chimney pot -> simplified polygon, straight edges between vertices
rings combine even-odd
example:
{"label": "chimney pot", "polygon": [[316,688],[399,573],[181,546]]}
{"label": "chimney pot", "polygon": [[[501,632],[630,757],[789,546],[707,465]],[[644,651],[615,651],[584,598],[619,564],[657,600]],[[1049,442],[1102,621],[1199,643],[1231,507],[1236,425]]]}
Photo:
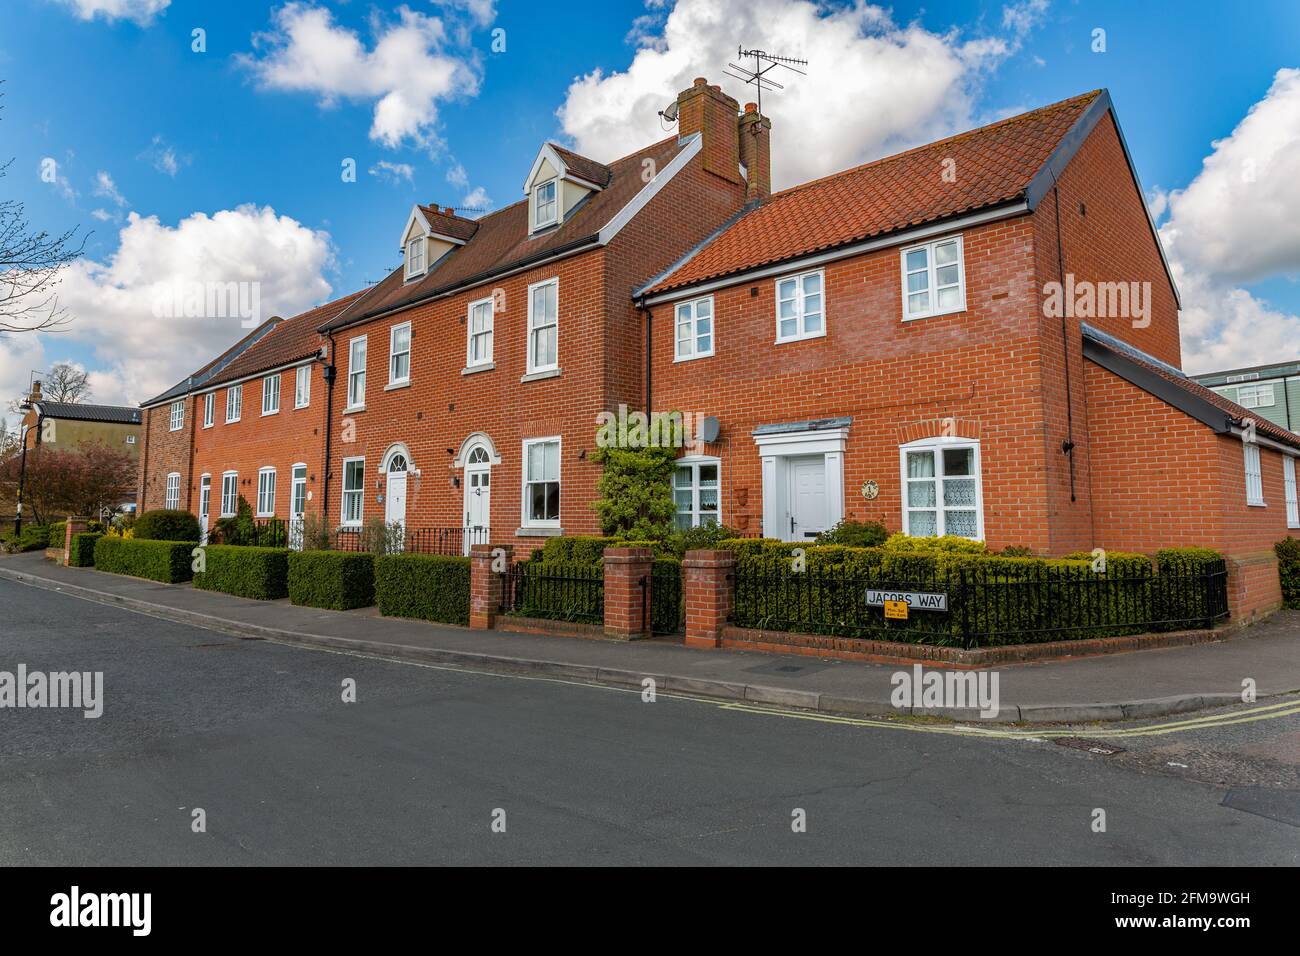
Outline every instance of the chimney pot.
{"label": "chimney pot", "polygon": [[745,104],[745,113],[757,113],[757,104],[752,102]]}
{"label": "chimney pot", "polygon": [[704,87],[708,85],[706,77],[698,77],[694,79],[694,87]]}

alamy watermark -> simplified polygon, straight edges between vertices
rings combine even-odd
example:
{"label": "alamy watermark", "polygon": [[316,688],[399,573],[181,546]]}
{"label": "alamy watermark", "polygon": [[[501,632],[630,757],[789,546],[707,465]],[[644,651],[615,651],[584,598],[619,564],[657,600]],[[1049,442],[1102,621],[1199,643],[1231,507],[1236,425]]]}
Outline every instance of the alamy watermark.
{"label": "alamy watermark", "polygon": [[706,416],[702,413],[629,411],[628,404],[619,404],[617,412],[603,411],[596,415],[597,432],[596,441],[598,447],[629,449],[654,448],[672,448],[701,449],[705,442],[701,435]]}
{"label": "alamy watermark", "polygon": [[920,707],[942,709],[977,708],[982,718],[995,718],[999,712],[999,673],[995,671],[926,671],[918,663],[909,671],[897,671],[891,677],[891,705],[897,709]]}
{"label": "alamy watermark", "polygon": [[1094,282],[1086,280],[1077,280],[1073,273],[1066,273],[1064,282],[1046,282],[1043,288],[1044,299],[1043,303],[1044,315],[1053,318],[1118,318],[1131,320],[1133,328],[1146,328],[1151,324],[1151,282]]}
{"label": "alamy watermark", "polygon": [[99,718],[103,712],[103,672],[56,672],[28,671],[26,664],[19,664],[16,672],[0,671],[0,709],[9,708],[23,709],[52,708],[82,709],[85,719]]}
{"label": "alamy watermark", "polygon": [[155,283],[152,288],[152,314],[157,318],[239,318],[243,328],[254,328],[261,322],[260,281],[193,281],[177,280],[169,283]]}

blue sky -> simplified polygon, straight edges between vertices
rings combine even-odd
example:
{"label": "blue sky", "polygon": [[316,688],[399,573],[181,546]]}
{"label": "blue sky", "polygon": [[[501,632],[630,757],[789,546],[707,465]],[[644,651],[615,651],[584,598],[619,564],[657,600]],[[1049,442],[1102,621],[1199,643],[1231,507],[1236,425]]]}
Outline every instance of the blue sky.
{"label": "blue sky", "polygon": [[[1279,80],[1280,70],[1299,67],[1300,6],[1294,3],[902,2],[887,8],[820,6],[786,0],[655,0],[541,5],[510,0],[193,3],[192,0],[8,0],[0,17],[0,158],[15,157],[0,194],[25,201],[31,221],[51,231],[77,226],[87,232],[86,263],[65,284],[73,321],[60,333],[0,341],[0,385],[7,395],[25,386],[30,369],[77,360],[95,373],[96,398],[139,402],[204,362],[212,351],[240,334],[233,323],[165,324],[142,311],[154,264],[164,276],[258,277],[264,314],[290,314],[379,278],[396,263],[398,235],[413,201],[498,208],[520,199],[521,185],[537,147],[554,137],[605,160],[663,133],[653,111],[695,74],[719,80],[743,102],[748,96],[721,74],[738,42],[809,58],[809,75],[771,102],[776,177],[786,185],[998,117],[1101,86],[1109,88],[1145,187],[1180,263],[1186,365],[1193,372],[1300,353],[1300,241],[1292,226],[1271,237],[1264,250],[1225,251],[1214,237],[1279,231],[1266,203],[1225,197],[1203,164],[1260,103],[1255,130],[1245,129],[1222,151],[1221,165],[1258,155],[1257,191],[1290,182],[1275,204],[1297,205],[1293,180],[1281,175],[1300,166],[1300,122],[1280,138],[1269,131],[1299,118],[1300,81]],[[355,159],[356,182],[343,182],[340,163]],[[57,181],[42,182],[42,161],[57,163]],[[193,29],[205,30],[206,50],[193,52]],[[1105,30],[1105,52],[1094,51],[1096,29]]]}

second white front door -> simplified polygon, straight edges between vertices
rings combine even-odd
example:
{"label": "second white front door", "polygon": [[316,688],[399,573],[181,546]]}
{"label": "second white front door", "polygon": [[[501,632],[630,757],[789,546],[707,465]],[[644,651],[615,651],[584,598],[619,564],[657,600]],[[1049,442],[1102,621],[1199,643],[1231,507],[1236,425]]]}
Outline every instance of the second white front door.
{"label": "second white front door", "polygon": [[404,527],[406,512],[406,495],[407,475],[406,471],[394,471],[390,469],[387,478],[387,484],[385,496],[385,522],[390,524],[396,522]]}
{"label": "second white front door", "polygon": [[814,538],[828,527],[826,464],[824,455],[790,457],[788,464],[789,488],[788,497],[790,517],[787,540],[802,541]]}
{"label": "second white front door", "polygon": [[211,476],[204,475],[201,479],[200,490],[199,520],[200,528],[200,544],[207,544],[211,491]]}

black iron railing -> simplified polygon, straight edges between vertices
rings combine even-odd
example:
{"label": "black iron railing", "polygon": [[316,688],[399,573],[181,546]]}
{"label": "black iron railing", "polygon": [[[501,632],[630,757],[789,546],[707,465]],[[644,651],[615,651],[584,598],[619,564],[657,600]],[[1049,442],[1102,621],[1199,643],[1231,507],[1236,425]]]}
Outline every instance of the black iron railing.
{"label": "black iron railing", "polygon": [[673,560],[658,560],[653,563],[650,597],[651,608],[650,613],[652,632],[659,634],[671,634],[680,632],[684,628],[685,616],[681,563]]}
{"label": "black iron railing", "polygon": [[[970,647],[1116,636],[1147,632],[1210,628],[1228,616],[1226,563],[1220,560],[1189,568],[1096,573],[1086,567],[1035,566],[1016,573],[973,567],[900,577],[835,565],[794,570],[790,562],[743,559],[735,566],[732,623],[744,627]],[[906,618],[886,618],[884,600],[911,595]],[[942,595],[942,599],[917,597],[921,595]]]}
{"label": "black iron railing", "polygon": [[514,563],[505,576],[502,610],[513,615],[597,624],[604,623],[604,574],[602,565],[546,563],[535,561]]}
{"label": "black iron railing", "polygon": [[347,551],[386,550],[397,552],[442,555],[468,555],[469,545],[490,543],[490,529],[483,527],[466,528],[448,527],[408,528],[399,531],[391,530],[386,534],[386,548],[377,541],[378,534],[363,528],[339,528],[332,533],[331,544],[334,549]]}

